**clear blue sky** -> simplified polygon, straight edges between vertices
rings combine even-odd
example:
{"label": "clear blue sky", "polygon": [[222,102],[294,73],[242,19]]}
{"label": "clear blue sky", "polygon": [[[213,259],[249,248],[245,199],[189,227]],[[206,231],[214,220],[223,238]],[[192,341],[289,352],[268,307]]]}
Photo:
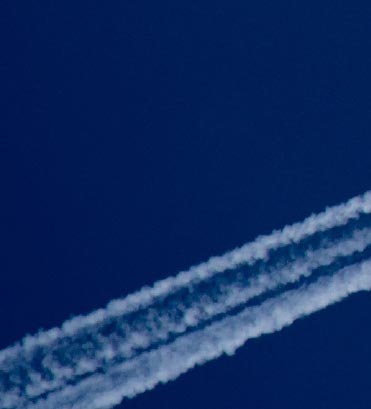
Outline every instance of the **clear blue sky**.
{"label": "clear blue sky", "polygon": [[[0,32],[2,40],[0,67],[0,164],[1,180],[0,213],[0,348],[30,332],[57,325],[73,314],[87,312],[129,292],[284,225],[371,188],[371,114],[371,6],[370,2],[314,1],[163,1],[5,1],[0,4]],[[222,358],[121,406],[129,409],[180,408],[246,409],[370,408],[371,336],[370,324],[371,296],[363,293],[300,322],[282,332],[250,342],[233,358]]]}

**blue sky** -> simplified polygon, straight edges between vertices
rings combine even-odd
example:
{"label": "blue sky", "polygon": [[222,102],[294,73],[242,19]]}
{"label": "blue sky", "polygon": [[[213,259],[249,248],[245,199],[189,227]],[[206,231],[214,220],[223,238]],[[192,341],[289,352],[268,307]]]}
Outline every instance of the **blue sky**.
{"label": "blue sky", "polygon": [[[0,254],[0,347],[4,347],[27,333],[59,324],[73,314],[87,312],[138,288],[284,225],[370,189],[370,136],[371,6],[366,2],[233,2],[217,1],[185,2],[113,1],[108,4],[96,1],[64,2],[13,2],[5,0],[0,7],[0,28],[4,40],[1,67],[0,169],[2,176]],[[128,408],[187,407],[240,408],[369,408],[370,332],[367,325],[371,299],[364,293],[315,315],[282,332],[250,342],[233,358],[222,358],[122,405]]]}

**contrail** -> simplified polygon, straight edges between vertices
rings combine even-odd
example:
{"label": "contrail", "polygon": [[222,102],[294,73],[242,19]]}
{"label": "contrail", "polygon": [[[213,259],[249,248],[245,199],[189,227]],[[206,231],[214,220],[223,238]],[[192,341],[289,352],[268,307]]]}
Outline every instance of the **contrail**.
{"label": "contrail", "polygon": [[[196,291],[191,292],[189,302],[185,301],[186,295],[179,293],[172,303],[161,303],[167,307],[160,307],[158,312],[149,311],[125,318],[131,321],[130,325],[126,323],[125,328],[116,320],[116,330],[110,335],[106,333],[103,339],[104,328],[95,328],[94,334],[84,332],[74,336],[72,349],[69,342],[51,345],[18,354],[3,362],[2,371],[7,368],[8,373],[16,373],[26,369],[33,381],[28,383],[28,396],[36,397],[46,392],[62,387],[67,380],[91,373],[100,368],[106,367],[119,360],[127,359],[159,342],[165,342],[171,336],[182,334],[191,328],[204,324],[216,316],[224,313],[266,292],[296,281],[303,277],[307,277],[317,268],[331,265],[336,259],[361,253],[371,244],[371,229],[357,230],[348,238],[327,245],[323,245],[317,250],[307,250],[302,257],[295,259],[295,261],[269,271],[268,266],[264,263],[265,270],[257,275],[239,280],[229,273],[224,282],[213,281],[208,285],[207,298],[204,291],[199,298]],[[47,363],[48,371],[54,374],[52,381],[41,382],[40,368],[41,364]],[[53,359],[54,354],[64,357],[64,361]],[[87,348],[95,353],[86,353]],[[117,329],[121,325],[121,332]],[[65,362],[68,355],[68,364]],[[108,325],[113,325],[111,320]]]}
{"label": "contrail", "polygon": [[[305,297],[315,278],[320,277],[316,288],[328,280],[350,275],[348,271],[368,271],[367,263],[359,263],[370,257],[371,229],[367,228],[371,209],[371,192],[366,193],[343,204],[328,209],[324,212],[266,236],[259,237],[253,242],[220,257],[215,257],[204,263],[174,277],[162,280],[123,299],[113,301],[104,309],[98,310],[86,316],[78,316],[57,328],[27,337],[22,342],[0,352],[0,408],[50,408],[55,407],[98,408],[113,407],[108,403],[113,396],[119,399],[136,395],[128,391],[127,385],[140,385],[141,372],[134,362],[146,362],[148,357],[163,357],[163,350],[170,351],[177,345],[188,344],[195,336],[204,337],[214,328],[240,318],[244,311],[257,311],[267,305],[278,307],[278,302],[283,303],[283,295],[296,293]],[[152,374],[137,390],[145,390],[161,381],[174,379],[168,376],[159,380]],[[195,364],[174,372],[176,377],[192,366],[204,362],[205,358],[188,358]],[[91,398],[84,391],[91,382],[98,384],[97,390],[91,393]],[[160,373],[170,373],[171,362],[163,364]],[[238,342],[232,331],[227,337],[229,342]],[[290,291],[290,286],[301,286],[305,282],[307,287]],[[96,403],[84,406],[87,399],[93,399]],[[120,379],[114,389],[112,378]],[[261,315],[257,314],[253,321],[259,322]],[[151,359],[152,368],[160,364]],[[349,270],[346,266],[359,262]],[[105,387],[109,382],[112,388]]]}

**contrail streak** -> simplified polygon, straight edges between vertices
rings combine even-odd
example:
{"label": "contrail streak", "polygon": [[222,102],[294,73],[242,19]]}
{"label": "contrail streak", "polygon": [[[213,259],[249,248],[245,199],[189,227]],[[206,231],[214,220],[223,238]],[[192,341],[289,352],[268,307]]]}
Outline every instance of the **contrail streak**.
{"label": "contrail streak", "polygon": [[[69,342],[66,346],[60,345],[51,345],[37,350],[38,360],[34,356],[36,351],[20,353],[3,363],[3,370],[7,367],[9,372],[28,366],[29,377],[34,379],[28,383],[28,396],[36,397],[46,392],[62,387],[66,380],[88,374],[117,361],[130,358],[141,349],[146,349],[159,342],[164,342],[172,335],[178,335],[185,332],[191,328],[207,322],[219,314],[223,314],[240,305],[266,292],[308,276],[317,268],[330,265],[338,258],[352,255],[364,251],[371,243],[371,229],[357,230],[348,238],[323,246],[316,250],[307,250],[302,257],[296,259],[291,263],[269,270],[269,266],[263,265],[267,269],[255,276],[247,277],[240,281],[232,280],[230,276],[226,277],[226,282],[210,282],[207,298],[203,293],[200,298],[192,292],[189,303],[185,302],[185,295],[177,297],[172,309],[169,303],[166,308],[161,308],[156,312],[138,314],[136,318],[129,326],[128,323],[119,338],[117,329],[112,336],[105,335],[104,340],[100,339],[102,330],[95,329],[94,337],[90,334],[89,349],[94,351],[94,356],[84,353],[87,348],[87,334],[81,334],[73,340],[76,345],[72,351]],[[40,367],[40,362],[47,363],[48,370],[54,374],[53,380],[48,382],[42,382],[37,370],[31,369]],[[53,354],[60,353],[67,348],[66,352],[61,355],[69,355],[69,364],[53,361]]]}
{"label": "contrail streak", "polygon": [[[158,282],[120,300],[111,301],[105,309],[98,310],[86,316],[79,316],[65,322],[62,326],[27,337],[23,341],[0,352],[0,408],[8,409],[23,408],[108,408],[123,398],[133,396],[137,393],[129,392],[128,385],[143,391],[160,382],[172,379],[191,367],[209,359],[193,355],[191,342],[200,342],[216,328],[225,328],[226,340],[219,345],[238,341],[229,325],[247,314],[260,326],[262,308],[284,308],[286,295],[306,298],[310,289],[333,282],[339,287],[339,277],[349,278],[349,271],[361,271],[353,276],[364,276],[369,270],[369,263],[363,261],[371,256],[371,231],[370,226],[371,192],[344,203],[266,236],[259,237],[253,242],[172,277]],[[143,373],[137,363],[142,361],[146,369],[158,367],[163,360],[164,350],[168,354],[180,345],[187,345],[189,356],[183,347],[182,354],[194,364],[175,370],[174,376],[166,375],[163,380],[159,374],[169,373],[173,364],[164,362],[157,374],[153,373],[142,382]],[[97,388],[86,396],[88,385],[96,382]],[[318,278],[317,284],[307,284]],[[95,403],[84,403],[91,398]],[[224,347],[224,353],[232,349]],[[294,286],[301,289],[290,290]]]}

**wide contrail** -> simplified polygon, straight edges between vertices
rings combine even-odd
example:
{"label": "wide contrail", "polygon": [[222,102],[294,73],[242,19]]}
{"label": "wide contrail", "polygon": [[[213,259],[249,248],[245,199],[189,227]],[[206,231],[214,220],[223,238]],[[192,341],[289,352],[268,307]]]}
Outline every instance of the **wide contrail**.
{"label": "wide contrail", "polygon": [[190,368],[226,353],[231,353],[250,338],[278,330],[297,319],[327,306],[357,291],[370,289],[371,273],[370,261],[371,255],[371,192],[344,203],[266,236],[259,237],[253,242],[172,277],[158,282],[120,300],[112,301],[109,305],[86,316],[78,316],[64,323],[61,328],[56,328],[26,337],[23,341],[0,352],[0,409],[26,408],[43,409],[55,408],[96,409],[113,407],[125,397],[130,397],[152,388],[159,382],[165,382],[175,378]]}

